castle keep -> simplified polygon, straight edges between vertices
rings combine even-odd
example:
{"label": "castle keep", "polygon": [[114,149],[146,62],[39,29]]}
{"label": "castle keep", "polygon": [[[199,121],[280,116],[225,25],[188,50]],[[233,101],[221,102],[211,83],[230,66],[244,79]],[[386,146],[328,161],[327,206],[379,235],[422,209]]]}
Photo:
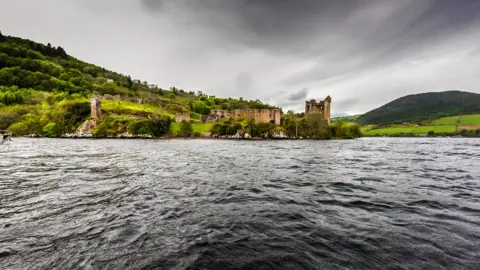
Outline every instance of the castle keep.
{"label": "castle keep", "polygon": [[326,121],[330,124],[330,120],[331,116],[330,112],[331,106],[331,97],[327,96],[325,100],[317,102],[315,99],[309,100],[311,101],[306,101],[305,110],[305,114],[314,113],[322,113],[323,116]]}

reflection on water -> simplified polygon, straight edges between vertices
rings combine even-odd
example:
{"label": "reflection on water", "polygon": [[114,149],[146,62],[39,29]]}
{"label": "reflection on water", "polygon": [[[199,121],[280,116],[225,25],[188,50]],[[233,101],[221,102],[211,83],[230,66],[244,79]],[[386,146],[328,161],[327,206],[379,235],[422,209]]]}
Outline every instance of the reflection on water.
{"label": "reflection on water", "polygon": [[346,141],[276,141],[268,142],[197,140],[188,141],[15,139],[0,147],[0,269],[226,269],[230,268],[267,269],[478,269],[480,262],[479,244],[480,240],[480,141],[463,139],[412,139],[377,138]]}

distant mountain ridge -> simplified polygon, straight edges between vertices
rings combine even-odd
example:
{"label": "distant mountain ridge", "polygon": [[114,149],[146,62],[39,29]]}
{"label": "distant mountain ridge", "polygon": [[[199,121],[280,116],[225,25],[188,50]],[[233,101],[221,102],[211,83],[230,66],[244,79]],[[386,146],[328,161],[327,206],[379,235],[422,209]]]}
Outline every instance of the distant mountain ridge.
{"label": "distant mountain ridge", "polygon": [[438,92],[431,92],[409,95],[396,99],[380,107],[370,111],[358,117],[355,121],[361,124],[397,124],[405,122],[412,122],[454,115],[480,113],[480,94],[455,90],[450,91]]}

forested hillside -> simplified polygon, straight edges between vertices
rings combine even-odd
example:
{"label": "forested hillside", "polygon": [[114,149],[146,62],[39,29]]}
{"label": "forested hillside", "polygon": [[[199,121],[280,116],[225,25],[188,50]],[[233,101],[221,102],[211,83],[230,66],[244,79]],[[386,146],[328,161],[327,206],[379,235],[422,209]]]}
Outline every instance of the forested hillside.
{"label": "forested hillside", "polygon": [[106,94],[136,97],[156,97],[159,102],[155,104],[137,104],[126,101],[120,101],[113,104],[106,103],[104,107],[109,113],[109,121],[116,123],[123,123],[119,131],[136,122],[154,117],[170,117],[179,112],[191,112],[193,119],[199,119],[201,115],[209,114],[212,109],[232,109],[253,108],[262,109],[277,108],[256,100],[248,101],[241,98],[221,98],[207,95],[201,92],[186,91],[172,86],[165,90],[156,85],[152,85],[145,81],[133,79],[129,76],[108,70],[98,66],[81,61],[70,55],[62,47],[42,44],[29,40],[3,35],[0,31],[0,129],[9,129],[19,135],[26,134],[38,134],[54,136],[74,131],[89,115],[89,98],[93,92],[97,92],[101,95]]}
{"label": "forested hillside", "polygon": [[458,91],[447,91],[443,92],[432,92],[405,96],[388,103],[378,108],[368,112],[358,117],[355,122],[362,124],[397,124],[405,122],[417,122],[447,116],[466,114],[471,114],[480,112],[480,94]]}

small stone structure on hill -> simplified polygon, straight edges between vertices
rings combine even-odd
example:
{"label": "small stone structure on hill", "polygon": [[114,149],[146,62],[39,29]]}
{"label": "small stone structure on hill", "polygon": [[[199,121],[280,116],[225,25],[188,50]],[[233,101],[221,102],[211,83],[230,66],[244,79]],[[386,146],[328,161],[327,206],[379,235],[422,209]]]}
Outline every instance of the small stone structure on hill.
{"label": "small stone structure on hill", "polygon": [[188,112],[183,112],[185,113],[180,113],[175,115],[174,120],[179,123],[185,121],[190,121],[190,113]]}

